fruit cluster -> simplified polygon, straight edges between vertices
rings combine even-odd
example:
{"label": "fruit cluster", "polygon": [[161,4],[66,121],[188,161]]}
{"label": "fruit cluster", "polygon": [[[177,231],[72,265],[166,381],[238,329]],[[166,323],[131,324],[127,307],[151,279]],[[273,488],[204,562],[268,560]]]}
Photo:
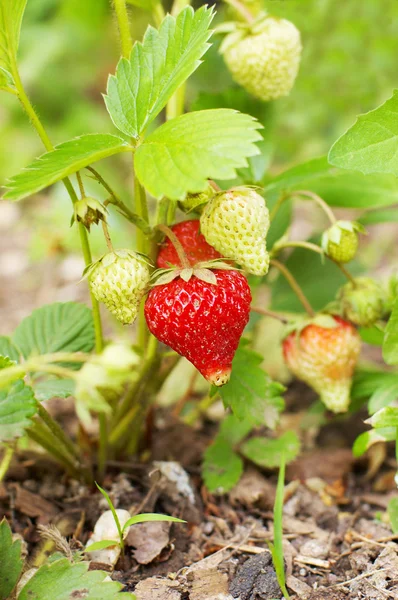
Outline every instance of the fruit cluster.
{"label": "fruit cluster", "polygon": [[[130,324],[136,319],[142,299],[146,293],[145,317],[148,328],[157,339],[188,359],[208,381],[219,387],[229,382],[233,358],[250,315],[251,293],[245,274],[264,276],[268,272],[270,260],[266,245],[266,237],[270,225],[269,214],[264,198],[250,187],[239,187],[217,192],[211,187],[203,194],[190,195],[180,205],[193,205],[200,217],[175,224],[171,229],[159,227],[166,237],[160,247],[156,261],[157,270],[151,275],[150,260],[128,249],[110,252],[88,268],[87,273],[92,293],[124,324]],[[330,316],[322,315],[309,320],[291,323],[282,345],[285,361],[292,373],[312,387],[331,411],[340,412],[348,409],[352,377],[361,347],[360,338],[355,326],[370,327],[385,315],[387,309],[383,290],[371,279],[359,278],[349,282],[338,291],[337,302],[330,306]],[[322,243],[325,254],[332,260],[341,264],[353,259],[357,249],[359,224],[337,220],[323,236]]]}

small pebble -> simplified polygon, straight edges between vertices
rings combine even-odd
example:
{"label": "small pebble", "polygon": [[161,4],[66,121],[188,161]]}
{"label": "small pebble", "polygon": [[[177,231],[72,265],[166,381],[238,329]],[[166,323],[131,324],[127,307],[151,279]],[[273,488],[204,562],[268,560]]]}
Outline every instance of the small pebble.
{"label": "small pebble", "polygon": [[301,568],[299,572],[300,576],[305,577],[307,574],[307,572],[305,568]]}

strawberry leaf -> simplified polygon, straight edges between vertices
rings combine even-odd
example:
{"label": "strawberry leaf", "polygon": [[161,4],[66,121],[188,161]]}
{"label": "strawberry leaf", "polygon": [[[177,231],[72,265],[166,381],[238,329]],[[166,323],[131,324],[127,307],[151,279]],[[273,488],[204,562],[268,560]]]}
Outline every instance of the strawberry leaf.
{"label": "strawberry leaf", "polygon": [[230,109],[216,109],[189,113],[167,122],[157,129],[137,148],[135,165],[137,175],[142,184],[154,197],[159,199],[164,196],[176,200],[182,200],[188,192],[197,193],[205,190],[208,185],[208,179],[234,179],[237,168],[247,166],[247,157],[260,153],[254,143],[262,138],[257,130],[262,126],[250,116]]}
{"label": "strawberry leaf", "polygon": [[243,460],[234,452],[230,442],[220,438],[214,441],[207,449],[204,454],[204,461],[202,471],[203,478],[207,488],[212,493],[217,493],[221,494],[225,493],[234,487],[238,482],[243,472]]}
{"label": "strawberry leaf", "polygon": [[31,419],[35,414],[37,410],[37,402],[34,396],[33,390],[20,379],[10,384],[6,389],[0,389],[0,442],[10,441],[23,435],[25,428],[31,425]]}
{"label": "strawberry leaf", "polygon": [[4,196],[5,199],[17,201],[33,194],[76,172],[92,163],[121,152],[131,151],[132,149],[124,140],[116,136],[108,134],[88,134],[60,144],[52,151],[44,154],[33,162],[20,173],[9,180],[6,186],[8,190]]}
{"label": "strawberry leaf", "polygon": [[14,542],[12,538],[12,532],[7,522],[4,518],[0,523],[0,600],[6,600],[10,598],[11,594],[17,583],[22,572],[23,562],[21,558],[21,541],[18,540]]}
{"label": "strawberry leaf", "polygon": [[31,315],[25,318],[16,329],[12,337],[12,342],[19,347],[24,358],[34,355],[58,352],[90,352],[94,346],[94,325],[91,310],[83,304],[73,302],[49,304],[33,311]]}
{"label": "strawberry leaf", "polygon": [[162,514],[154,513],[143,513],[134,516],[127,520],[123,527],[123,532],[129,527],[140,523],[149,522],[166,522],[185,523],[187,522],[178,518]]}
{"label": "strawberry leaf", "polygon": [[262,356],[242,345],[238,350],[233,361],[232,373],[229,383],[219,389],[219,393],[226,408],[230,407],[235,415],[240,419],[245,420],[253,425],[264,424],[271,428],[275,428],[280,413],[284,407],[283,399],[280,394],[285,388],[280,384],[272,381],[270,377],[261,369]]}
{"label": "strawberry leaf", "polygon": [[83,598],[87,600],[116,600],[129,599],[133,600],[135,596],[129,593],[118,593],[123,585],[117,582],[105,582],[106,573],[98,570],[88,571],[89,562],[82,562],[71,564],[65,557],[52,563],[41,566],[38,570],[22,589],[18,596],[18,600],[42,600],[47,597],[53,600],[69,600],[73,598]]}
{"label": "strawberry leaf", "polygon": [[365,174],[376,173],[390,173],[398,176],[398,155],[397,151],[398,133],[396,126],[398,115],[398,90],[395,90],[393,96],[376,109],[360,116],[355,124],[335,142],[331,149],[328,157],[331,164],[341,168],[357,170]]}
{"label": "strawberry leaf", "polygon": [[355,457],[359,457],[363,455],[373,444],[381,442],[390,441],[394,441],[396,438],[396,428],[392,427],[386,427],[388,428],[374,429],[364,432],[357,437],[353,445],[352,451]]}
{"label": "strawberry leaf", "polygon": [[198,67],[201,63],[200,59],[210,46],[207,42],[211,34],[209,27],[213,17],[213,8],[202,7],[195,12],[190,6],[181,11],[177,18],[167,14],[158,31],[150,25],[147,30],[142,43],[136,43],[133,48],[130,59],[121,58],[118,64],[115,76],[110,76],[105,101],[109,113],[116,127],[126,135],[137,138],[147,126],[160,112],[177,89]]}
{"label": "strawberry leaf", "polygon": [[259,466],[267,468],[274,468],[279,467],[283,456],[287,464],[294,460],[298,454],[300,449],[300,442],[296,434],[292,431],[288,431],[280,437],[276,439],[270,439],[257,437],[249,439],[241,447],[241,453],[247,458]]}
{"label": "strawberry leaf", "polygon": [[36,399],[40,402],[46,401],[52,398],[66,398],[74,394],[75,382],[71,379],[49,379],[44,381],[34,382],[33,385]]}
{"label": "strawberry leaf", "polygon": [[0,336],[0,355],[4,357],[8,357],[17,363],[20,361],[20,353],[19,351],[12,342],[10,338],[6,336]]}
{"label": "strawberry leaf", "polygon": [[12,71],[12,63],[16,60],[19,43],[21,24],[27,1],[28,0],[1,0],[0,5],[0,66],[7,71]]}

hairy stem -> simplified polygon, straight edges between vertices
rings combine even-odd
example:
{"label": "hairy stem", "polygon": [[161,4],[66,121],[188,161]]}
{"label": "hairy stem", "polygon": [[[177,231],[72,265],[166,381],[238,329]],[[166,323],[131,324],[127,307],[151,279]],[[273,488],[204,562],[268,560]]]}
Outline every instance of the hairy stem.
{"label": "hairy stem", "polygon": [[85,191],[82,179],[80,172],[76,172],[76,176],[79,188],[80,193],[82,198],[86,197],[85,196]]}
{"label": "hairy stem", "polygon": [[312,317],[314,317],[315,313],[309,302],[298,283],[286,266],[273,258],[269,263],[280,271],[286,279],[293,290],[302,304],[307,313]]}
{"label": "hairy stem", "polygon": [[357,283],[355,279],[342,263],[335,261],[329,257],[328,257],[333,263],[337,265],[337,266],[345,276],[353,285],[355,287],[357,287]]}
{"label": "hairy stem", "polygon": [[125,0],[114,0],[114,6],[118,24],[120,36],[121,43],[122,57],[129,58],[131,52],[132,46],[132,40],[127,9],[126,2]]}
{"label": "hairy stem", "polygon": [[7,472],[11,463],[14,453],[14,448],[10,445],[6,445],[5,450],[0,463],[0,483],[1,483],[6,475]]}
{"label": "hairy stem", "polygon": [[57,439],[60,445],[64,447],[65,452],[69,454],[78,461],[80,461],[80,454],[77,448],[64,432],[60,425],[54,420],[41,403],[38,403],[38,416],[40,417],[51,432]]}
{"label": "hairy stem", "polygon": [[285,598],[289,600],[289,595],[286,588],[286,582],[284,568],[283,541],[283,516],[284,494],[285,468],[286,461],[284,455],[282,455],[279,470],[277,486],[274,507],[274,547],[272,552],[274,561],[275,570],[277,574],[278,583]]}
{"label": "hairy stem", "polygon": [[[18,97],[26,113],[39,136],[44,146],[47,151],[52,151],[54,147],[48,135],[26,93],[20,77],[17,65],[14,59],[11,66],[12,73],[17,91]],[[101,350],[103,346],[102,327],[98,303],[94,296],[90,292],[95,330],[96,347],[97,351]],[[90,264],[92,260],[90,247],[86,229],[82,223],[78,223],[78,228],[84,259],[86,265]],[[76,193],[69,178],[65,178],[63,182],[70,197],[73,204],[78,200]]]}
{"label": "hairy stem", "polygon": [[57,438],[51,434],[45,426],[36,420],[33,425],[26,430],[28,437],[47,451],[49,455],[62,465],[71,476],[77,479],[83,478],[89,480],[88,476],[83,471],[79,471],[79,467],[69,454],[65,454],[64,449],[59,443]]}
{"label": "hairy stem", "polygon": [[98,414],[99,426],[99,434],[98,457],[98,476],[101,482],[105,474],[107,457],[108,455],[108,421],[106,416],[103,412]]}
{"label": "hairy stem", "polygon": [[103,219],[102,224],[102,226],[103,232],[107,246],[110,252],[114,252],[114,248],[111,240],[108,227],[106,222]]}
{"label": "hairy stem", "polygon": [[183,268],[190,269],[191,267],[181,243],[177,237],[171,229],[165,225],[160,224],[156,227],[169,238],[173,245],[176,251],[180,261]]}

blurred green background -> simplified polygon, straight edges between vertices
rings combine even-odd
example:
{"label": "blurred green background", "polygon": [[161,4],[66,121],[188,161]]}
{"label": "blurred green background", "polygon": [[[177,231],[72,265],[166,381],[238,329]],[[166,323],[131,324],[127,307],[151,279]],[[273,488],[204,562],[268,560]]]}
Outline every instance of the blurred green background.
{"label": "blurred green background", "polygon": [[[397,83],[396,41],[398,37],[398,0],[350,0],[346,2],[331,0],[265,0],[264,6],[269,12],[291,19],[301,31],[304,49],[300,73],[290,97],[265,105],[246,97],[243,101],[245,110],[261,118],[265,125],[264,161],[270,173],[275,173],[301,161],[325,154],[333,143],[354,121],[356,116],[375,107],[390,96]],[[105,91],[108,74],[113,72],[119,56],[118,35],[109,0],[28,0],[22,31],[19,57],[21,76],[37,110],[55,144],[83,133],[116,132],[106,112],[102,96]],[[70,202],[60,184],[34,199],[19,204],[17,210],[0,208],[4,228],[13,227],[20,235],[27,234],[28,260],[34,262],[48,257],[67,256],[70,250],[79,250],[76,229],[69,227],[71,212]],[[2,92],[0,104],[0,184],[42,152],[41,144],[14,97]],[[220,40],[216,38],[203,63],[188,83],[186,109],[232,104],[243,96],[236,89],[217,50]],[[131,204],[131,171],[128,157],[120,156],[101,163],[98,168],[126,201]],[[134,38],[140,40],[152,16],[143,10],[131,5],[131,25]],[[113,239],[116,245],[130,245],[133,229],[123,224],[113,215],[111,221]],[[102,237],[98,229],[92,235],[94,254],[105,252]],[[101,198],[99,186],[86,178],[87,191]],[[216,23],[226,18],[224,6],[219,5]]]}

